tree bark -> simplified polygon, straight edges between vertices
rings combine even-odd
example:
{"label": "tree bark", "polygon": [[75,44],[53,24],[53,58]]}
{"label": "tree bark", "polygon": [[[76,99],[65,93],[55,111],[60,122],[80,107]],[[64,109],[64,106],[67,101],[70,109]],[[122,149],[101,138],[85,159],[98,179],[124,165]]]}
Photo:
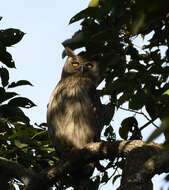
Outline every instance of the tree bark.
{"label": "tree bark", "polygon": [[88,163],[99,160],[106,159],[114,160],[114,158],[119,157],[125,157],[125,165],[122,169],[122,177],[121,184],[118,190],[141,190],[145,189],[149,181],[153,175],[158,174],[169,171],[169,159],[168,161],[169,154],[169,150],[165,150],[160,144],[150,143],[148,144],[143,141],[139,140],[134,140],[132,141],[123,141],[105,142],[91,143],[87,145],[82,149],[77,151],[72,152],[72,157],[70,154],[70,160],[64,162],[60,161],[50,168],[45,169],[38,174],[31,171],[25,168],[21,165],[12,161],[2,158],[0,158],[0,168],[1,174],[9,178],[15,178],[23,182],[25,186],[25,190],[34,190],[38,189],[47,190],[51,186],[56,183],[58,179],[63,177],[67,174]]}

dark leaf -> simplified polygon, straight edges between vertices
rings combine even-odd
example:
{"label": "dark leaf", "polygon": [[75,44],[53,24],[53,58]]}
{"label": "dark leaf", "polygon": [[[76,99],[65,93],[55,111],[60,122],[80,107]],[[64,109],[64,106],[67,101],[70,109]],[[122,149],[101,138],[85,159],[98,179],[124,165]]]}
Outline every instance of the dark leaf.
{"label": "dark leaf", "polygon": [[5,92],[4,88],[3,90],[4,90],[2,94],[2,90],[0,87],[0,95],[3,94],[0,98],[0,103],[1,103],[12,98],[17,95],[19,95],[17,93],[13,92]]}
{"label": "dark leaf", "polygon": [[4,87],[8,85],[9,79],[9,73],[7,69],[2,67],[1,69],[0,67],[0,72],[1,82],[3,86]]}
{"label": "dark leaf", "polygon": [[12,122],[20,122],[29,123],[29,119],[24,113],[21,109],[15,106],[10,105],[6,104],[2,105],[0,107],[0,116],[3,118],[5,118]]}
{"label": "dark leaf", "polygon": [[169,141],[169,118],[167,117],[165,118],[163,118],[162,121],[161,126],[153,131],[153,132],[149,137],[147,140],[147,142],[151,142],[152,141],[158,137],[162,134],[164,134],[167,141]]}
{"label": "dark leaf", "polygon": [[[73,35],[71,39],[68,39],[66,40],[62,43],[64,47],[68,47],[72,49],[76,49],[81,47],[84,46],[84,42],[87,40],[85,35],[83,31],[80,30],[78,31]],[[65,50],[62,56],[64,58],[66,55]]]}
{"label": "dark leaf", "polygon": [[0,187],[3,189],[7,189],[5,190],[9,189],[9,182],[10,178],[6,175],[2,175],[2,172],[0,175],[1,180],[0,181]]}
{"label": "dark leaf", "polygon": [[24,85],[28,85],[32,86],[32,85],[29,81],[25,80],[20,80],[16,82],[12,82],[12,83],[8,85],[8,88],[11,88],[20,86]]}
{"label": "dark leaf", "polygon": [[15,64],[13,59],[12,58],[11,54],[5,51],[0,51],[0,61],[8,67],[11,68],[15,68]]}
{"label": "dark leaf", "polygon": [[121,175],[117,175],[113,177],[112,184],[114,184],[117,179],[121,177]]}
{"label": "dark leaf", "polygon": [[121,126],[119,129],[119,134],[122,139],[127,140],[128,138],[129,133],[130,131],[130,127],[128,126]]}
{"label": "dark leaf", "polygon": [[1,87],[0,88],[0,103],[4,101],[5,89]]}
{"label": "dark leaf", "polygon": [[116,139],[115,133],[112,126],[110,125],[111,126],[106,127],[104,134],[104,135],[107,139],[109,141]]}
{"label": "dark leaf", "polygon": [[15,44],[19,42],[23,37],[25,33],[24,33],[21,31],[17,29],[10,28],[5,30],[0,30],[0,42],[3,46],[7,47]]}
{"label": "dark leaf", "polygon": [[97,18],[97,19],[103,16],[105,12],[104,13],[104,9],[100,9],[99,7],[90,7],[88,8],[83,10],[77,14],[72,18],[71,17],[70,24],[71,24],[84,18],[90,17],[93,18]]}
{"label": "dark leaf", "polygon": [[169,174],[167,174],[167,176],[165,178],[166,181],[169,181]]}
{"label": "dark leaf", "polygon": [[8,105],[20,107],[26,108],[30,108],[36,106],[32,101],[27,98],[22,97],[19,97],[11,99],[8,103]]}
{"label": "dark leaf", "polygon": [[109,177],[107,172],[105,171],[103,176],[102,179],[101,183],[107,183],[109,181]]}
{"label": "dark leaf", "polygon": [[137,120],[133,117],[129,117],[125,119],[124,119],[121,124],[121,126],[119,130],[119,134],[122,139],[127,140],[128,136],[129,136],[129,132],[132,132],[132,128],[134,127],[138,127],[138,125]]}
{"label": "dark leaf", "polygon": [[131,99],[129,102],[129,108],[134,110],[138,110],[142,108],[145,104],[146,98],[146,96],[143,90],[139,90]]}
{"label": "dark leaf", "polygon": [[153,190],[154,188],[153,187],[153,183],[150,179],[148,182],[147,190]]}

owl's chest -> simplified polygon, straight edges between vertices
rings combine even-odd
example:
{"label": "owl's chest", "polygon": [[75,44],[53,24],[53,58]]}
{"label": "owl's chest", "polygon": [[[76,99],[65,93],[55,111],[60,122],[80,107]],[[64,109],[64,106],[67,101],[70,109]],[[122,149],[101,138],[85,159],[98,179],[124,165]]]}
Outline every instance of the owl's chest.
{"label": "owl's chest", "polygon": [[91,109],[92,106],[93,108],[93,104],[92,97],[94,96],[94,92],[95,88],[92,82],[92,81],[86,79],[80,80],[70,80],[60,82],[56,88],[54,98],[55,96],[55,101],[57,102],[56,106],[60,109],[65,112],[70,112],[70,110],[79,111],[82,109],[88,111],[85,109]]}
{"label": "owl's chest", "polygon": [[80,79],[79,78],[75,79],[71,80],[71,79],[63,81],[60,85],[59,83],[58,89],[58,93],[61,93],[63,97],[64,96],[68,96],[69,98],[78,97],[89,98],[90,94],[92,93],[91,90],[95,88],[91,80],[87,79],[88,78],[84,78]]}

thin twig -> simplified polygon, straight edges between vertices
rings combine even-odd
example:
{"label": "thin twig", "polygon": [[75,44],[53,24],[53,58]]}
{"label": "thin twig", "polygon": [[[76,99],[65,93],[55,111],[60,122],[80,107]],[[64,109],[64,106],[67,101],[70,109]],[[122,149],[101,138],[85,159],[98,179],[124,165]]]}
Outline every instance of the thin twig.
{"label": "thin twig", "polygon": [[156,128],[160,128],[158,126],[153,123],[157,118],[157,117],[153,119],[148,122],[141,127],[140,126],[140,131],[147,127],[148,125],[153,124]]}
{"label": "thin twig", "polygon": [[147,123],[140,128],[140,130],[142,130],[150,124],[154,125],[154,127],[159,128],[156,124],[152,123],[157,119],[157,117],[151,120],[149,119],[147,115],[142,112],[139,112],[134,110],[128,109],[122,107],[118,107],[121,109],[125,111],[129,111],[134,113],[137,114],[143,115],[148,121],[148,123]]}

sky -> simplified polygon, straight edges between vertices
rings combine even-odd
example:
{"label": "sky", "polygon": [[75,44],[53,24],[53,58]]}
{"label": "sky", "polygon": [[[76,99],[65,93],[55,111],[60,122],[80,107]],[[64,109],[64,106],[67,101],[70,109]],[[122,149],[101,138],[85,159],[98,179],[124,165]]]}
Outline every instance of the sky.
{"label": "sky", "polygon": [[[11,69],[10,76],[11,81],[26,80],[30,81],[35,86],[31,87],[27,86],[15,89],[20,95],[31,99],[37,106],[31,109],[23,111],[30,117],[33,124],[35,122],[39,124],[42,122],[46,122],[46,118],[47,104],[52,91],[60,79],[62,69],[65,59],[62,59],[62,53],[63,49],[62,42],[72,36],[80,27],[79,22],[70,25],[68,24],[71,18],[77,13],[88,6],[89,0],[64,0],[60,1],[54,0],[5,0],[1,2],[0,9],[0,14],[3,18],[0,23],[0,29],[14,28],[19,29],[26,33],[26,34],[20,42],[12,47],[8,48],[8,50],[12,55],[16,65],[16,69]],[[121,111],[116,113],[113,120],[113,126],[120,126],[121,121],[126,117],[133,116],[133,114],[124,112],[126,111]],[[155,190],[160,189],[161,179],[155,178],[156,184]],[[142,42],[140,38],[136,40],[137,45],[141,47]],[[105,190],[110,189],[110,184],[102,187],[101,190]],[[151,132],[145,132],[145,140]],[[139,116],[140,119],[143,125],[146,121]]]}

